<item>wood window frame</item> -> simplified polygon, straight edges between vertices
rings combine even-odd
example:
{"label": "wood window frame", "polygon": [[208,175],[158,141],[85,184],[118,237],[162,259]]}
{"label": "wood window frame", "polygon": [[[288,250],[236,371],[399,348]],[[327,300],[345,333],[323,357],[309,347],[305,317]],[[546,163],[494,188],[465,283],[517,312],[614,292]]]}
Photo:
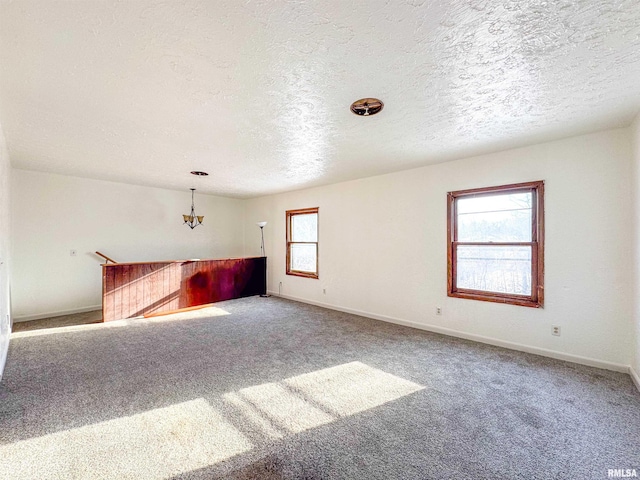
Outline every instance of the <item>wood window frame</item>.
{"label": "wood window frame", "polygon": [[[447,257],[448,271],[448,296],[462,298],[538,308],[542,308],[544,303],[544,181],[535,181],[523,183],[448,192],[447,197],[447,235],[448,253]],[[489,196],[499,193],[525,193],[532,192],[532,235],[531,242],[457,242],[457,199],[474,197]],[[458,245],[499,246],[531,246],[531,295],[519,295],[459,288],[456,286],[457,270],[457,263],[456,254]]]}
{"label": "wood window frame", "polygon": [[[286,211],[286,274],[289,275],[317,279],[319,278],[319,207],[313,207],[315,208],[310,208],[291,210]],[[314,213],[318,215],[317,230],[318,237],[316,242],[295,242],[291,241],[291,221],[293,216],[305,214],[314,214]],[[308,272],[291,269],[291,244],[315,244],[316,248],[316,272]]]}

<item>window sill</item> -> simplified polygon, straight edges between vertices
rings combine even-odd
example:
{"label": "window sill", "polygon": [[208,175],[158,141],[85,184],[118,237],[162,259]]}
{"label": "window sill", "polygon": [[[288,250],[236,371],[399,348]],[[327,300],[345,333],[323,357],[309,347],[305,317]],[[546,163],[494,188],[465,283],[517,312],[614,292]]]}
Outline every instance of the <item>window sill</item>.
{"label": "window sill", "polygon": [[307,278],[319,279],[319,278],[318,274],[309,272],[293,271],[287,271],[286,273],[287,275],[296,276]]}
{"label": "window sill", "polygon": [[541,308],[544,306],[538,300],[534,300],[530,298],[518,296],[500,295],[493,295],[482,292],[458,291],[453,292],[448,292],[448,297],[460,298],[506,304],[536,308]]}

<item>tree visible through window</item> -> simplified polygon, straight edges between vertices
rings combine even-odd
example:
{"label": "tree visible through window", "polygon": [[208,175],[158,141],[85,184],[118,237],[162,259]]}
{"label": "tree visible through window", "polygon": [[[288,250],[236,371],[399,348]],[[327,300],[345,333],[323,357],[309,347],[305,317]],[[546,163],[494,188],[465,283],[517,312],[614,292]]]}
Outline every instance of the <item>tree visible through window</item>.
{"label": "tree visible through window", "polygon": [[448,296],[459,297],[537,307],[543,306],[543,214],[544,182],[534,182],[453,192],[448,193]]}
{"label": "tree visible through window", "polygon": [[286,273],[290,275],[294,275],[314,278],[318,278],[318,208],[308,208],[310,209],[292,210],[286,212],[287,238],[287,260]]}

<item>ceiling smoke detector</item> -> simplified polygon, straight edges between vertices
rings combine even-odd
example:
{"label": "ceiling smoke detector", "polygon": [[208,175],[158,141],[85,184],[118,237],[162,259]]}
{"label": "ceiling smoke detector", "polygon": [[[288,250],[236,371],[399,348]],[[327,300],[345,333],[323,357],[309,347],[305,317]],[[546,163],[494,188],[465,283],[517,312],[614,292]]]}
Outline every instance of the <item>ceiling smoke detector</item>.
{"label": "ceiling smoke detector", "polygon": [[355,114],[361,116],[369,116],[374,115],[378,113],[382,110],[384,106],[383,102],[378,99],[374,98],[364,98],[354,102],[349,109]]}

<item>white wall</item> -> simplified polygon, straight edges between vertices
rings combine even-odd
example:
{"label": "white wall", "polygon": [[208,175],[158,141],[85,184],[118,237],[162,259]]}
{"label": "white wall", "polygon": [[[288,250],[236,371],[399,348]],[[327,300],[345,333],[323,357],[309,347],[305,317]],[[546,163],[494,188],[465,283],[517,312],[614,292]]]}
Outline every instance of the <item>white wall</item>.
{"label": "white wall", "polygon": [[[244,201],[196,194],[196,210],[205,216],[205,224],[192,231],[180,223],[180,215],[189,211],[190,193],[19,170],[12,170],[12,292],[14,317],[21,319],[100,306],[101,260],[91,253],[98,249],[120,261],[155,260],[182,258],[214,258],[259,254],[260,232],[254,222],[268,220],[265,236],[269,264],[269,288],[276,294],[282,281],[282,295],[384,319],[547,354],[617,368],[631,363],[640,372],[640,301],[640,253],[640,119],[629,129],[613,130],[386,175]],[[546,250],[545,309],[535,309],[446,297],[446,191],[541,179],[546,181]],[[285,276],[285,211],[289,209],[320,206],[320,280]],[[1,193],[0,202],[0,248],[8,249],[7,221],[8,163],[6,148],[0,152]],[[562,337],[550,336],[551,324],[562,326]],[[8,296],[7,270],[1,295]],[[443,315],[435,316],[435,306],[443,307]],[[71,249],[77,250],[77,257],[68,256]],[[1,302],[8,313],[8,299]]]}
{"label": "white wall", "polygon": [[[14,169],[12,175],[13,280],[12,287],[13,312],[17,321],[55,314],[99,308],[101,303],[101,259],[92,252],[100,251],[119,262],[195,258],[219,258],[243,256],[243,204],[242,200],[195,194],[196,213],[205,216],[204,223],[193,230],[182,224],[182,214],[190,213],[191,191],[183,192]],[[77,250],[77,257],[70,256],[70,250]]]}
{"label": "white wall", "polygon": [[0,125],[0,379],[2,376],[8,351],[11,323],[10,282],[10,169],[10,163],[2,128]]}
{"label": "white wall", "polygon": [[[245,233],[248,256],[259,252],[259,231],[254,222],[268,220],[265,232],[269,262],[269,289],[277,293],[281,281],[283,295],[382,318],[497,343],[571,359],[623,369],[630,364],[632,355],[631,292],[630,198],[631,148],[630,129],[619,129],[365,179],[255,199],[247,201]],[[546,242],[545,307],[538,309],[447,297],[446,224],[446,192],[454,190],[531,181],[545,180]],[[320,237],[319,280],[285,275],[285,210],[319,206]],[[551,326],[558,324],[563,329],[560,337],[551,336]],[[442,307],[443,315],[435,315],[436,306]]]}
{"label": "white wall", "polygon": [[633,323],[633,345],[632,374],[640,390],[640,353],[640,113],[630,128],[632,137],[633,157],[632,189],[633,195],[633,222],[634,230],[632,239],[634,259],[633,263],[634,273],[634,290],[632,296],[634,300]]}

